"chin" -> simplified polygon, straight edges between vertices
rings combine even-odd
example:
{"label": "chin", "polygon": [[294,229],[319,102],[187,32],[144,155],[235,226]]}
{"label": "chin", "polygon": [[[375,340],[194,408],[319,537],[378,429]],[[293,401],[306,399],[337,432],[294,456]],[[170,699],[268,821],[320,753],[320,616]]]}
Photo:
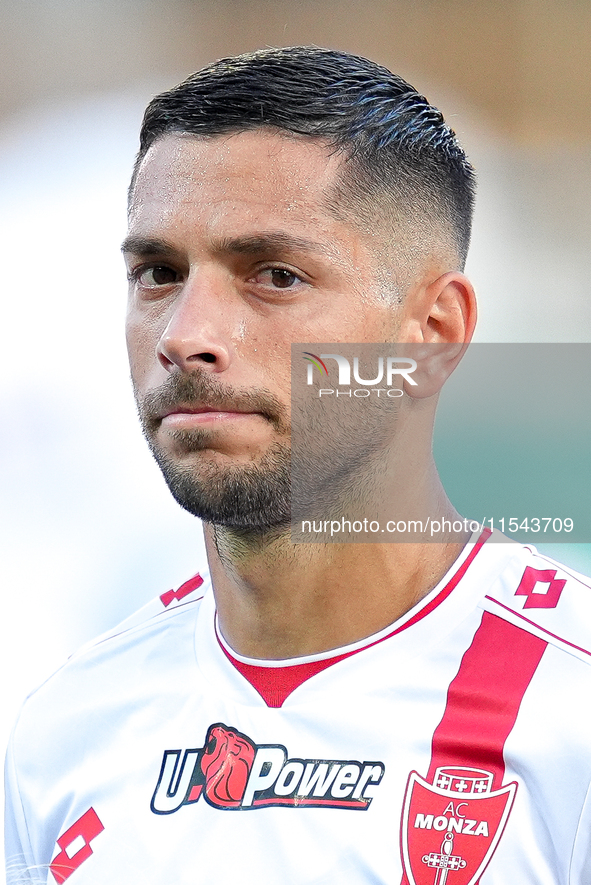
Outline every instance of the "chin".
{"label": "chin", "polygon": [[211,458],[204,454],[198,465],[194,463],[190,466],[173,461],[159,450],[152,446],[153,454],[160,467],[172,495],[182,508],[206,522],[242,532],[261,534],[289,527],[291,522],[291,463],[289,447],[276,444],[257,462],[236,464],[236,460],[215,452]]}

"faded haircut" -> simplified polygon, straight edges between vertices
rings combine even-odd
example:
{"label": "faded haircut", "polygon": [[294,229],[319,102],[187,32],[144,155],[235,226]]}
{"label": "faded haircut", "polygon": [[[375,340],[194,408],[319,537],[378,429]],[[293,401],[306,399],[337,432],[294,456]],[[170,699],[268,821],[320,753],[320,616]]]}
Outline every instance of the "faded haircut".
{"label": "faded haircut", "polygon": [[475,191],[475,173],[454,133],[438,110],[410,84],[381,65],[361,57],[327,49],[306,46],[263,50],[217,61],[192,75],[178,86],[155,97],[146,109],[140,135],[140,146],[130,187],[131,196],[140,164],[151,145],[166,134],[185,134],[205,137],[231,134],[265,127],[317,140],[341,152],[347,161],[342,182],[351,202],[371,204],[378,195],[384,196],[402,212],[422,216],[447,228],[463,268],[469,244]]}

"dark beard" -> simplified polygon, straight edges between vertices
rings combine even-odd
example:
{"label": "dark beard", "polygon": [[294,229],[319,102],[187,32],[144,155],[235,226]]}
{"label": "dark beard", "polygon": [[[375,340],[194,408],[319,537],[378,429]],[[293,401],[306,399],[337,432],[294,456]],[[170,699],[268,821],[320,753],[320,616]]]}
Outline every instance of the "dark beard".
{"label": "dark beard", "polygon": [[[289,526],[291,517],[291,491],[290,452],[289,447],[275,444],[256,466],[252,465],[221,469],[211,465],[208,469],[203,468],[199,477],[190,467],[181,467],[168,460],[158,448],[150,442],[150,447],[171,493],[179,505],[192,514],[209,523],[227,527],[242,533],[263,534],[271,530]],[[187,439],[195,434],[186,432],[175,434],[175,438],[184,443],[187,452],[195,442],[194,452],[204,448],[197,440]]]}
{"label": "dark beard", "polygon": [[[368,403],[360,400],[345,410],[335,401],[326,406],[318,400],[294,401],[294,439],[290,448],[290,428],[284,405],[268,391],[244,392],[222,385],[200,370],[192,374],[171,374],[161,388],[146,395],[142,402],[136,397],[144,434],[174,498],[185,510],[211,524],[228,528],[238,534],[259,536],[284,530],[304,519],[325,519],[367,506],[380,495],[371,474],[376,463],[382,461],[398,409],[396,401]],[[257,412],[269,421],[284,442],[275,442],[256,463],[222,466],[204,458],[198,467],[180,464],[171,459],[159,445],[157,438],[163,412],[180,404],[190,406],[208,405],[219,409]],[[195,428],[170,432],[169,436],[184,454],[198,453],[212,447],[211,431]]]}
{"label": "dark beard", "polygon": [[[197,474],[193,467],[176,464],[159,447],[156,436],[162,411],[180,403],[190,406],[205,404],[220,409],[239,409],[261,413],[282,434],[288,429],[284,406],[270,392],[263,390],[245,393],[212,381],[208,374],[198,372],[191,375],[170,375],[165,384],[140,401],[136,392],[136,400],[144,434],[174,498],[185,510],[209,523],[227,527],[242,534],[261,534],[289,526],[291,515],[291,465],[289,444],[274,443],[258,463],[223,468],[213,464],[203,464]],[[176,431],[170,435],[186,453],[195,453],[211,447],[211,435],[206,431],[195,429],[188,431]]]}

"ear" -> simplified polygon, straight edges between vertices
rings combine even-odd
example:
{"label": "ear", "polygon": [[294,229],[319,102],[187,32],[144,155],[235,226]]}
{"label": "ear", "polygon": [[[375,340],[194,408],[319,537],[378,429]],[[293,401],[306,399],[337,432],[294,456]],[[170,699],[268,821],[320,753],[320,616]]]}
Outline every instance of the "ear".
{"label": "ear", "polygon": [[476,298],[472,284],[463,273],[453,271],[444,274],[427,284],[421,284],[407,294],[405,314],[401,324],[401,340],[409,344],[404,349],[404,355],[413,358],[417,363],[417,369],[413,376],[417,383],[414,387],[407,386],[406,391],[413,399],[431,396],[439,391],[462,357],[473,335],[477,317]]}

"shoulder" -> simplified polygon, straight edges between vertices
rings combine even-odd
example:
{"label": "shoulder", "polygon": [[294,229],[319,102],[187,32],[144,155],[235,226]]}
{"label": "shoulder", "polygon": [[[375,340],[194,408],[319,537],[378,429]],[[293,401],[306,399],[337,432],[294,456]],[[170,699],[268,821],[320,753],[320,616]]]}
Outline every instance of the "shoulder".
{"label": "shoulder", "polygon": [[177,588],[168,590],[111,630],[81,648],[25,700],[12,732],[6,760],[7,807],[12,843],[18,846],[21,842],[27,856],[35,857],[37,852],[27,848],[29,820],[36,843],[45,840],[52,827],[36,827],[44,814],[38,805],[49,796],[70,796],[95,779],[98,795],[121,760],[139,753],[137,734],[153,734],[159,724],[170,722],[186,700],[187,683],[194,692],[194,682],[186,676],[195,660],[195,625],[202,601],[210,586],[209,572],[202,570]]}
{"label": "shoulder", "polygon": [[107,691],[116,679],[120,686],[143,668],[147,672],[145,661],[150,660],[153,669],[164,666],[166,659],[173,663],[176,658],[189,651],[176,645],[175,640],[183,631],[192,636],[196,615],[201,603],[211,584],[208,569],[203,568],[177,588],[167,590],[111,629],[82,646],[55,672],[30,694],[24,703],[21,715],[39,706],[44,707],[52,700],[62,698],[68,694],[103,689]]}
{"label": "shoulder", "polygon": [[550,645],[576,657],[587,664],[591,664],[591,579],[584,576],[537,551],[534,547],[524,546],[517,549],[507,566],[489,587],[481,605],[489,612],[540,638]]}
{"label": "shoulder", "polygon": [[186,614],[197,607],[211,586],[211,582],[208,569],[205,567],[196,572],[193,576],[176,588],[167,590],[122,621],[113,628],[82,646],[69,660],[76,659],[99,645],[106,643],[113,643],[117,638],[131,633],[136,634],[143,631],[150,632],[152,628],[165,623],[171,615]]}

